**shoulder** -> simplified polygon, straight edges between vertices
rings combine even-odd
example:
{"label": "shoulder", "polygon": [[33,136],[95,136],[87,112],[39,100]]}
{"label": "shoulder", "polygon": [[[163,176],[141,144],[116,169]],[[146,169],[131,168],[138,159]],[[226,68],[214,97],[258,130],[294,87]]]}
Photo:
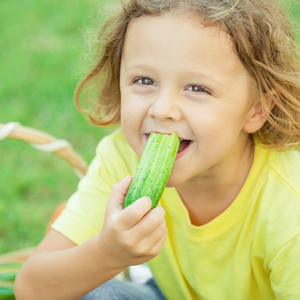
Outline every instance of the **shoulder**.
{"label": "shoulder", "polygon": [[137,156],[127,142],[121,128],[118,128],[118,129],[103,138],[99,143],[97,147],[96,154],[107,154],[111,155],[124,154],[132,156]]}
{"label": "shoulder", "polygon": [[264,166],[260,175],[256,182],[256,186],[255,190],[256,196],[255,206],[257,227],[256,236],[267,253],[270,253],[269,258],[274,256],[288,243],[294,241],[296,237],[300,235],[300,169],[300,153],[296,151],[286,152],[274,152],[261,148],[257,150],[261,159],[256,160]]}
{"label": "shoulder", "polygon": [[268,168],[270,172],[273,176],[275,181],[282,189],[286,191],[286,193],[291,195],[298,199],[300,205],[300,152],[296,151],[289,151],[287,152],[271,152],[270,157],[268,164]]}
{"label": "shoulder", "polygon": [[103,138],[99,143],[97,147],[97,153],[101,152],[112,151],[117,151],[121,148],[124,150],[128,148],[130,148],[127,142],[121,129],[122,128],[119,128],[114,131]]}
{"label": "shoulder", "polygon": [[263,188],[269,193],[276,198],[283,193],[298,200],[300,204],[300,151],[293,151],[279,152],[273,151],[263,148],[259,145],[256,145],[255,150],[255,157],[254,164],[258,165],[260,170],[259,178],[260,182],[257,184],[263,184]]}
{"label": "shoulder", "polygon": [[296,151],[278,152],[271,151],[258,147],[257,151],[260,157],[259,164],[264,165],[261,175],[258,180],[257,199],[255,203],[255,225],[252,246],[252,251],[253,257],[256,261],[260,261],[263,269],[269,273],[272,287],[277,297],[284,299],[291,297],[297,298],[299,295],[299,284],[300,274],[299,270],[300,258],[299,254],[300,250],[300,152]]}
{"label": "shoulder", "polygon": [[123,131],[119,128],[110,134],[104,137],[99,143],[96,150],[96,155],[95,160],[100,161],[107,166],[115,166],[118,170],[126,169],[130,174],[134,172],[137,166],[139,159],[137,155],[132,149],[127,142],[124,136]]}
{"label": "shoulder", "polygon": [[257,182],[257,185],[261,186],[259,193],[262,200],[262,204],[266,210],[265,213],[277,214],[277,217],[281,219],[285,216],[288,220],[290,215],[300,215],[300,152],[296,151],[280,152],[270,151],[262,148],[257,151],[261,153],[260,163],[264,165],[264,169]]}

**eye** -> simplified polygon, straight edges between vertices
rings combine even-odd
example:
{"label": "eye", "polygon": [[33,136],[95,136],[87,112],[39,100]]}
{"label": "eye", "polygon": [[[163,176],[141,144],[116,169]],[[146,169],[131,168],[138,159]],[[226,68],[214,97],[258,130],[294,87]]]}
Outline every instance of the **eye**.
{"label": "eye", "polygon": [[135,78],[133,81],[133,83],[137,83],[143,85],[156,85],[154,81],[151,79],[147,77],[137,77],[139,78]]}
{"label": "eye", "polygon": [[187,90],[197,93],[202,93],[211,94],[211,93],[208,89],[198,85],[191,85],[189,86],[188,86]]}

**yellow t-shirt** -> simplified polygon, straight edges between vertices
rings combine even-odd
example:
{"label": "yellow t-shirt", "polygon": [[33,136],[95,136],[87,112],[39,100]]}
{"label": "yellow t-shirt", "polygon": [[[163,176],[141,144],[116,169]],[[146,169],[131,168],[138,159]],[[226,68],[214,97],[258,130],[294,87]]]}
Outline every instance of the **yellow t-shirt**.
{"label": "yellow t-shirt", "polygon": [[[147,262],[159,287],[168,299],[237,300],[267,300],[272,299],[293,300],[300,299],[300,152],[273,153],[256,145],[253,165],[244,186],[231,206],[215,219],[202,226],[192,226],[188,213],[175,188],[166,188],[159,204],[165,208],[168,231],[168,239],[161,253],[155,258]],[[139,159],[127,143],[121,131],[121,129],[101,140],[97,150],[97,154],[90,167],[87,176],[81,180],[77,192],[69,199],[66,209],[53,225],[53,228],[62,233],[76,243],[80,244],[100,232],[106,205],[112,186],[129,174],[134,175]]]}

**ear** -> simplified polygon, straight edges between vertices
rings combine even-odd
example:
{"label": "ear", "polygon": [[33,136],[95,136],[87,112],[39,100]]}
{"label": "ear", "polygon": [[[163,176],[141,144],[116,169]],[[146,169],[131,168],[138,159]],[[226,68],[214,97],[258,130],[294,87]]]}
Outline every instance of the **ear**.
{"label": "ear", "polygon": [[253,133],[257,131],[263,126],[267,119],[267,116],[275,105],[275,103],[272,95],[264,95],[264,99],[262,99],[266,105],[265,110],[263,109],[262,105],[262,101],[260,101],[256,103],[251,107],[250,111],[250,115],[243,127],[243,131],[247,133]]}

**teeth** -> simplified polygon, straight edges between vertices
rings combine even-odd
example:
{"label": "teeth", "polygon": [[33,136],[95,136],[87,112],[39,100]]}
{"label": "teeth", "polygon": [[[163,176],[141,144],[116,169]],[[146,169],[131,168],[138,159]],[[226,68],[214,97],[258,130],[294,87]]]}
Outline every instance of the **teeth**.
{"label": "teeth", "polygon": [[182,140],[184,139],[180,139],[180,142],[184,141]]}

